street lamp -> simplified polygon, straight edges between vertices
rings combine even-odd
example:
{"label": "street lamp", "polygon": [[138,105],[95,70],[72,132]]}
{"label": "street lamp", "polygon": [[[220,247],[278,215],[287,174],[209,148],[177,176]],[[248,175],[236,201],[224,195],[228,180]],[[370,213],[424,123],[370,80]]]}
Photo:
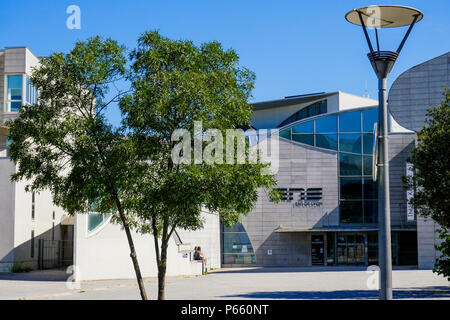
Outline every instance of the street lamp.
{"label": "street lamp", "polygon": [[[386,88],[387,78],[414,25],[423,18],[423,13],[416,9],[402,6],[384,5],[378,6],[371,6],[354,9],[347,13],[345,17],[348,22],[362,27],[370,52],[368,56],[372,66],[378,78],[379,94],[379,114],[378,135],[378,141],[379,161],[377,161],[379,169],[376,178],[378,181],[378,208],[379,242],[380,285],[379,296],[380,300],[392,300],[392,267],[391,244],[390,206],[389,185],[388,142],[388,118],[386,94]],[[380,51],[378,29],[407,26],[410,25],[404,37],[396,51]],[[367,27],[375,29],[375,34],[377,50],[374,51],[370,38],[367,31]]]}

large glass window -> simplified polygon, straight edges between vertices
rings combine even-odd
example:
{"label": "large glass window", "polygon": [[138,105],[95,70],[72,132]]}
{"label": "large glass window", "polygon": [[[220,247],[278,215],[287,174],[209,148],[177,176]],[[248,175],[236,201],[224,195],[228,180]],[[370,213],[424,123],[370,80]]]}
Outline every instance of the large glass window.
{"label": "large glass window", "polygon": [[359,200],[344,200],[340,201],[340,217],[341,223],[351,224],[354,223],[363,223],[363,211],[362,204],[363,206],[363,201]]}
{"label": "large glass window", "polygon": [[314,121],[308,121],[303,123],[302,123],[292,127],[292,132],[295,133],[306,133],[313,134],[314,132]]}
{"label": "large glass window", "polygon": [[363,135],[363,153],[372,155],[373,149],[373,134],[371,133],[366,133],[364,134]]}
{"label": "large glass window", "polygon": [[364,181],[364,199],[369,199],[373,200],[378,198],[377,187],[377,183],[375,182],[370,178],[366,178],[362,181]]}
{"label": "large glass window", "polygon": [[303,119],[317,115],[322,114],[327,112],[327,102],[328,101],[324,100],[315,103],[300,110],[295,113],[283,121],[278,127],[282,127],[299,120]]}
{"label": "large glass window", "polygon": [[331,115],[315,120],[315,132],[318,133],[337,133],[337,116],[335,115]]}
{"label": "large glass window", "polygon": [[338,148],[337,134],[317,134],[316,137],[316,146],[319,147],[333,150],[337,150]]}
{"label": "large glass window", "polygon": [[6,112],[18,112],[22,103],[22,96],[23,98],[22,91],[22,75],[11,75],[7,77],[8,88],[7,93]]}
{"label": "large glass window", "polygon": [[102,225],[107,222],[108,219],[110,215],[106,214],[97,214],[92,213],[88,214],[88,232],[90,233],[94,231],[100,227]]}
{"label": "large glass window", "polygon": [[292,137],[293,140],[298,142],[314,146],[314,135],[312,134],[293,134]]}
{"label": "large glass window", "polygon": [[22,76],[20,75],[16,75],[12,76],[8,76],[8,100],[22,100]]}
{"label": "large glass window", "polygon": [[370,224],[374,224],[377,223],[378,219],[378,204],[377,200],[365,200],[364,203],[364,223]]}
{"label": "large glass window", "polygon": [[361,113],[362,112],[359,111],[355,112],[346,112],[339,115],[339,131],[340,133],[347,132],[353,132],[357,133],[361,132]]}
{"label": "large glass window", "polygon": [[279,132],[279,137],[281,137],[287,139],[291,139],[291,130],[289,129],[285,129],[287,130],[283,130]]}
{"label": "large glass window", "polygon": [[378,108],[374,108],[376,109],[370,109],[362,111],[363,125],[363,132],[373,132],[374,125],[377,121],[378,123]]}
{"label": "large glass window", "polygon": [[361,178],[357,177],[358,178],[346,178],[342,177],[340,180],[340,185],[341,199],[362,199],[362,182]]}
{"label": "large glass window", "polygon": [[[377,222],[377,184],[371,181],[372,167],[373,125],[378,121],[378,109],[367,109],[360,111],[352,111],[329,115],[297,124],[280,132],[280,136],[286,137],[298,142],[321,148],[338,151],[340,211],[341,215],[341,223],[366,223],[371,224]],[[302,109],[299,114],[306,115],[306,109]]]}
{"label": "large glass window", "polygon": [[345,134],[345,133],[339,135],[339,139],[340,151],[345,152],[356,153],[360,154],[361,152],[362,145],[361,138],[361,134]]}
{"label": "large glass window", "polygon": [[372,174],[372,156],[363,156],[363,167],[364,165],[363,175],[367,176],[371,176]]}
{"label": "large glass window", "polygon": [[339,155],[339,159],[340,175],[343,176],[361,176],[362,170],[362,156],[360,155],[350,154],[344,153],[340,153]]}
{"label": "large glass window", "polygon": [[256,262],[254,251],[249,238],[245,230],[245,229],[241,223],[236,223],[231,229],[224,226],[222,226],[223,248],[223,264],[255,264]]}

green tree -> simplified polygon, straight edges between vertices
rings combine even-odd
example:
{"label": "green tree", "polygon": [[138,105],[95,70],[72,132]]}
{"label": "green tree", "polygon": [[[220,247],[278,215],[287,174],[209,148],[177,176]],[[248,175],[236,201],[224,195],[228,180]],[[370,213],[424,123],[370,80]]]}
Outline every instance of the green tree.
{"label": "green tree", "polygon": [[418,142],[412,151],[411,161],[415,173],[414,177],[406,181],[407,187],[415,191],[411,203],[414,207],[417,213],[425,217],[429,217],[438,223],[441,226],[440,237],[443,241],[441,245],[436,248],[442,252],[441,257],[437,260],[434,271],[444,275],[450,278],[450,262],[449,258],[450,246],[449,234],[450,230],[450,152],[449,144],[450,140],[450,91],[448,87],[445,87],[444,97],[439,106],[433,107],[428,109],[426,124],[423,129],[418,132]]}
{"label": "green tree", "polygon": [[104,110],[113,102],[118,100],[123,92],[118,92],[114,98],[105,100],[112,83],[125,75],[126,58],[122,47],[112,40],[95,37],[83,42],[78,42],[69,54],[57,53],[41,59],[40,65],[32,74],[31,81],[39,89],[39,103],[22,107],[18,118],[8,123],[12,142],[10,147],[11,159],[19,166],[12,179],[16,181],[28,179],[27,190],[50,189],[55,204],[60,206],[70,214],[87,213],[91,204],[96,204],[96,211],[100,213],[111,213],[113,221],[120,224],[124,228],[130,248],[130,254],[135,271],[142,299],[147,299],[131,234],[130,215],[123,203],[124,193],[140,174],[134,146],[125,136],[123,130],[112,127],[104,117]]}
{"label": "green tree", "polygon": [[[218,212],[224,224],[231,225],[238,221],[240,216],[251,211],[258,197],[258,188],[263,187],[270,191],[276,182],[274,176],[261,174],[267,164],[249,162],[247,157],[243,164],[210,163],[178,162],[173,160],[172,153],[178,142],[171,139],[176,129],[186,129],[192,134],[188,141],[190,145],[204,133],[194,134],[195,121],[201,121],[203,130],[214,129],[221,135],[228,129],[233,129],[250,123],[252,108],[247,102],[254,84],[254,74],[247,69],[239,66],[237,54],[232,50],[223,50],[219,43],[211,42],[197,46],[189,41],[174,41],[160,36],[158,32],[147,32],[140,36],[137,49],[131,54],[132,64],[132,94],[125,96],[120,100],[126,126],[131,129],[130,138],[141,152],[141,159],[147,161],[146,182],[141,185],[137,194],[128,200],[135,206],[136,212],[141,212],[139,224],[142,232],[153,233],[158,271],[158,299],[165,299],[165,278],[167,263],[167,250],[170,237],[176,228],[195,230],[202,227],[201,211],[203,207],[212,212]],[[222,141],[217,136],[209,141],[202,141],[202,150]],[[218,159],[225,157],[216,151],[212,151],[212,156]],[[188,151],[193,159],[197,151]],[[231,148],[234,152],[237,147],[235,142]],[[271,193],[272,198],[277,199],[276,193]]]}

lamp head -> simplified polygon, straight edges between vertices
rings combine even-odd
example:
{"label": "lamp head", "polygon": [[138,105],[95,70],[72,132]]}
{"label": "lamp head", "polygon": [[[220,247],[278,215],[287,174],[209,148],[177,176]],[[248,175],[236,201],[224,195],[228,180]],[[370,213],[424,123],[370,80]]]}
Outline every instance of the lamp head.
{"label": "lamp head", "polygon": [[347,21],[358,26],[363,26],[359,17],[359,13],[361,13],[362,19],[365,26],[371,28],[389,28],[406,26],[412,24],[415,16],[417,16],[416,23],[423,19],[423,13],[414,8],[404,6],[386,5],[382,5],[378,6],[371,6],[354,9],[348,12],[345,17]]}
{"label": "lamp head", "polygon": [[[415,24],[423,18],[423,13],[414,8],[402,6],[386,5],[370,6],[351,10],[345,16],[346,20],[351,23],[362,27],[370,50],[368,57],[379,79],[386,78],[390,72],[410,32]],[[400,27],[410,25],[407,32],[396,51],[381,51],[378,36],[378,29]],[[378,50],[374,51],[371,41],[367,32],[367,27],[375,29],[377,49]]]}

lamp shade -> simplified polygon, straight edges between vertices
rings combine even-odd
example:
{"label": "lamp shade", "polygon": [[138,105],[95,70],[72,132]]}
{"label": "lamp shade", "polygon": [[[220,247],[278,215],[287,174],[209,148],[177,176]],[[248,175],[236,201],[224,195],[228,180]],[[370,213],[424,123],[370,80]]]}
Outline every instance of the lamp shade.
{"label": "lamp shade", "polygon": [[386,5],[382,5],[378,6],[369,6],[351,10],[345,16],[346,20],[353,24],[361,26],[361,20],[358,13],[361,13],[361,17],[366,27],[381,28],[387,28],[400,27],[410,25],[413,21],[415,16],[417,16],[416,22],[420,21],[423,17],[423,13],[420,11],[414,8],[402,6]]}

